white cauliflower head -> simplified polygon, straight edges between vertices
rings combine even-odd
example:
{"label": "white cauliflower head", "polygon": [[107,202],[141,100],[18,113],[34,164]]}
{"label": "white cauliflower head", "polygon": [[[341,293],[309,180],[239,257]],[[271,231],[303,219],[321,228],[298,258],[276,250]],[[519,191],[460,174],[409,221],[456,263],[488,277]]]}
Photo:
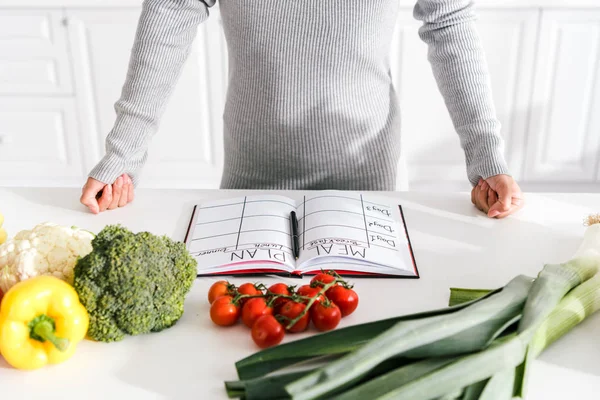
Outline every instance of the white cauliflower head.
{"label": "white cauliflower head", "polygon": [[73,284],[73,270],[78,259],[92,252],[92,246],[91,242],[94,237],[93,233],[74,227],[61,226],[53,223],[43,223],[36,226],[31,230],[23,230],[5,243],[0,246],[0,289],[5,293],[18,282],[40,275],[51,275]]}

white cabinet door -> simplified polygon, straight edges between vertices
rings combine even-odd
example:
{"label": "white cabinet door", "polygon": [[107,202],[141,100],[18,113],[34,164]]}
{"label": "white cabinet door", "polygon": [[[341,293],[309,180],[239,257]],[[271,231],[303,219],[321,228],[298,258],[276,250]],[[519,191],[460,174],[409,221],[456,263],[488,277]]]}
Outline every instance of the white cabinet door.
{"label": "white cabinet door", "polygon": [[[413,18],[412,9],[404,9],[400,15],[392,48],[392,76],[401,101],[403,150],[406,158],[410,184],[413,189],[439,184],[446,187],[469,189],[463,151],[427,59],[427,47],[417,34],[421,23]],[[535,48],[538,11],[532,10],[478,9],[478,28],[484,47],[490,71],[494,101],[502,127],[502,133],[507,143],[507,160],[514,176],[520,177],[522,157],[521,151],[525,138],[531,75]]]}
{"label": "white cabinet door", "polygon": [[[224,46],[219,44],[223,40],[216,9],[211,9],[211,18],[201,26],[191,54],[165,111],[157,134],[151,142],[148,162],[143,171],[140,187],[180,187],[217,188],[220,181],[222,166],[222,113],[224,101],[223,97],[226,72]],[[140,12],[140,8],[130,8],[68,10],[69,34],[72,46],[78,102],[82,123],[82,133],[86,138],[86,169],[91,169],[104,153],[104,139],[111,129],[115,119],[114,103],[118,100],[125,80],[128,63]]]}
{"label": "white cabinet door", "polygon": [[585,10],[577,11],[544,10],[542,19],[535,77],[534,99],[531,105],[532,111],[525,172],[527,180],[535,181],[594,182],[600,175],[598,161],[600,157],[600,11]]}
{"label": "white cabinet door", "polygon": [[83,184],[81,180],[83,172],[75,112],[73,99],[45,98],[16,98],[0,98],[0,186],[19,186],[28,185],[57,186]]}
{"label": "white cabinet door", "polygon": [[0,11],[0,95],[26,95],[71,94],[72,84],[66,37],[66,30],[63,24],[62,14],[61,10],[27,9],[22,10],[4,9]]}

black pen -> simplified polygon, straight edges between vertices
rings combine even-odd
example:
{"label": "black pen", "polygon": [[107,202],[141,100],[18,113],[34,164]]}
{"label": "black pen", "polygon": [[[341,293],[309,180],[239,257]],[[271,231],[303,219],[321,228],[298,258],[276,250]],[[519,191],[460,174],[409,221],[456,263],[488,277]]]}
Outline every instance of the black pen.
{"label": "black pen", "polygon": [[290,215],[291,234],[292,244],[292,248],[294,256],[296,260],[299,258],[299,244],[298,225],[298,221],[296,215],[296,214],[293,210]]}

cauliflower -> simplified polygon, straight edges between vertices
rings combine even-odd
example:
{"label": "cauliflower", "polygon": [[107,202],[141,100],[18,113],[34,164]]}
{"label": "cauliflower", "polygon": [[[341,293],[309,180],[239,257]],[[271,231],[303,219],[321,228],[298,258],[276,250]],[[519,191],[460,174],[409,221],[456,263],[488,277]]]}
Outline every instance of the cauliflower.
{"label": "cauliflower", "polygon": [[74,268],[79,258],[88,255],[92,250],[91,242],[94,237],[93,233],[74,227],[61,226],[53,223],[43,223],[36,226],[31,230],[25,230],[18,233],[11,239],[0,246],[0,289],[5,293],[13,286],[19,282],[40,275],[52,275],[73,285]]}

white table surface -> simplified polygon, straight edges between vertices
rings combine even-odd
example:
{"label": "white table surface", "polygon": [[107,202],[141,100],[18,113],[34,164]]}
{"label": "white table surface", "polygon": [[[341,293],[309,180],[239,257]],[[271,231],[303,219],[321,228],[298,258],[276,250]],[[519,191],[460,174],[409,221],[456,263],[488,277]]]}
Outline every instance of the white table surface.
{"label": "white table surface", "polygon": [[[387,193],[402,204],[421,276],[420,280],[384,279],[353,279],[360,301],[357,311],[342,321],[339,327],[446,306],[450,287],[494,288],[503,285],[517,274],[535,275],[546,262],[559,262],[569,259],[581,241],[584,230],[582,220],[587,214],[600,211],[600,194],[527,194],[527,207],[506,220],[490,220],[473,208],[467,194]],[[208,315],[207,290],[216,279],[204,278],[197,280],[186,301],[185,314],[175,326],[163,332],[128,338],[121,342],[108,344],[85,341],[80,344],[75,355],[65,363],[30,372],[17,371],[0,359],[0,397],[11,399],[33,398],[90,399],[129,398],[160,399],[226,399],[223,381],[236,379],[234,362],[257,351],[245,326],[222,328],[213,325]],[[72,189],[0,189],[0,210],[5,216],[5,226],[11,235],[45,221],[78,226],[96,232],[107,224],[120,223],[134,231],[147,230],[157,234],[167,234],[178,240],[183,240],[193,204],[206,198],[235,196],[243,193],[220,191],[139,190],[134,203],[125,208],[96,215],[89,214],[79,203],[79,192]],[[600,390],[600,313],[589,318],[545,351],[536,362],[531,376],[528,399],[537,400],[559,399],[596,399]],[[301,280],[264,277],[263,282],[286,281],[297,284]],[[287,342],[316,332],[285,336]],[[241,284],[245,279],[232,279]]]}

